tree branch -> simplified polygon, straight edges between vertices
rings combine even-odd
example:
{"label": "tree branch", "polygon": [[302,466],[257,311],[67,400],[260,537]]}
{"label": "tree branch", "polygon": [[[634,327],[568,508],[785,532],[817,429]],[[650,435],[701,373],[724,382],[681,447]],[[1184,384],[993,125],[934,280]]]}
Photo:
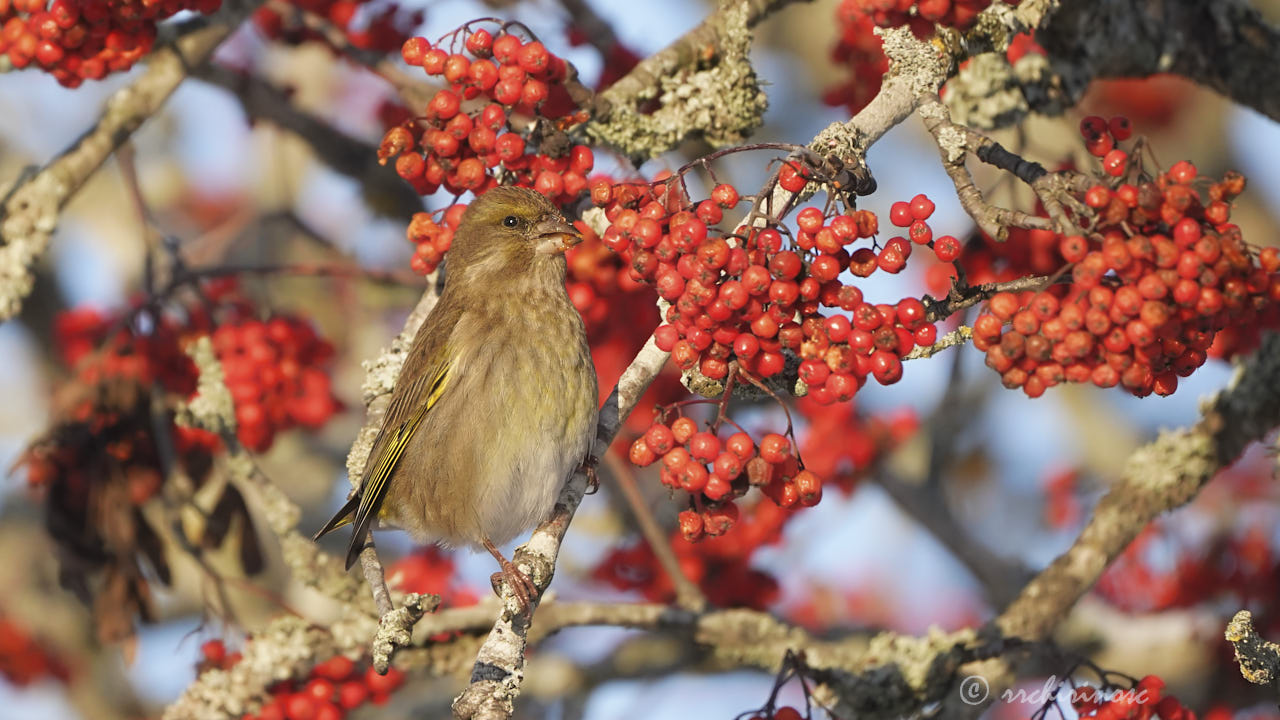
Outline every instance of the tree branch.
{"label": "tree branch", "polygon": [[413,214],[423,209],[422,199],[391,167],[378,164],[376,145],[349,136],[322,119],[298,108],[282,89],[255,75],[237,71],[209,62],[196,70],[195,77],[236,95],[250,121],[264,120],[296,135],[310,146],[318,159],[332,169],[360,182],[367,198],[377,198],[377,202],[369,203],[371,209],[407,223]]}
{"label": "tree branch", "polygon": [[697,584],[691,581],[680,567],[667,533],[658,524],[636,483],[635,476],[625,459],[610,451],[604,458],[618,487],[635,517],[642,534],[655,556],[673,584],[677,606],[688,610],[699,611],[706,607],[706,598]]}
{"label": "tree branch", "polygon": [[1180,2],[1161,2],[1157,0],[1097,0],[1064,4],[1037,33],[1036,39],[1050,54],[1054,70],[1072,98],[1078,100],[1092,79],[1106,77],[1142,77],[1159,73],[1176,73],[1276,120],[1280,120],[1280,77],[1274,70],[1280,63],[1280,31],[1266,22],[1255,8],[1242,0],[1184,0]]}
{"label": "tree branch", "polygon": [[[1232,385],[1206,404],[1201,420],[1190,428],[1164,433],[1129,457],[1123,476],[1102,499],[1073,545],[1034,578],[991,626],[1003,637],[1034,641],[1046,639],[1107,568],[1157,516],[1189,503],[1217,472],[1233,463],[1248,445],[1259,440],[1280,423],[1280,333],[1269,334],[1237,374]],[[1013,673],[1004,660],[986,662],[970,668],[971,674],[985,675],[993,688],[1007,685]]]}

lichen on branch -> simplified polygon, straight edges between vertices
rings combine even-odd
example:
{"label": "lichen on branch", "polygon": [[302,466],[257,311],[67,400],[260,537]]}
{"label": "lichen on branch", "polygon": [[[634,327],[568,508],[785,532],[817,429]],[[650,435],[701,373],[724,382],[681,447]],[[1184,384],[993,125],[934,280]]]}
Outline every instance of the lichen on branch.
{"label": "lichen on branch", "polygon": [[[743,143],[762,123],[768,99],[748,58],[753,35],[749,27],[749,2],[733,2],[720,12],[721,22],[717,25],[718,43],[688,49],[693,56],[672,73],[656,77],[653,85],[644,87],[624,101],[615,95],[612,100],[605,99],[598,117],[585,128],[592,140],[617,148],[638,164],[674,147],[687,138],[700,137],[716,148]],[[651,113],[639,109],[648,101],[656,101],[659,107]]]}

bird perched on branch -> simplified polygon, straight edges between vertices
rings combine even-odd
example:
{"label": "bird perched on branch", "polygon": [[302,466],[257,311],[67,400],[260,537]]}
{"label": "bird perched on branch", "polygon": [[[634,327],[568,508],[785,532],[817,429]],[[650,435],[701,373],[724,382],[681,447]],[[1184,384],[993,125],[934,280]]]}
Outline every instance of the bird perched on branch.
{"label": "bird perched on branch", "polygon": [[537,588],[496,548],[549,517],[563,483],[587,458],[596,427],[598,390],[583,323],[567,294],[565,250],[581,241],[581,236],[542,194],[523,188],[497,187],[477,198],[464,213],[448,254],[448,276],[441,296],[414,338],[356,492],[315,537],[347,524],[355,525],[345,561],[349,569],[362,549],[374,520],[407,530],[421,541],[488,549],[502,567],[493,580],[505,579],[526,610]]}

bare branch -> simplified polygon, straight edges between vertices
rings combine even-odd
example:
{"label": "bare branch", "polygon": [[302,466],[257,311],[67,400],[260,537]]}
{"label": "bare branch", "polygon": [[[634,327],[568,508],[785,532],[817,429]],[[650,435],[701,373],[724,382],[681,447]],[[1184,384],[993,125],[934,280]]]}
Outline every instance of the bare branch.
{"label": "bare branch", "polygon": [[605,460],[617,485],[633,513],[645,539],[674,586],[677,606],[688,610],[699,611],[706,607],[706,599],[700,588],[688,578],[680,566],[667,534],[657,523],[637,486],[634,475],[626,460],[611,452],[606,454]]}
{"label": "bare branch", "polygon": [[378,163],[376,146],[345,134],[324,120],[298,108],[282,89],[255,75],[239,72],[211,63],[196,70],[196,78],[222,88],[238,97],[250,120],[265,120],[298,136],[310,146],[318,159],[334,170],[361,182],[368,197],[377,197],[379,202],[370,204],[371,209],[405,221],[423,208],[422,198],[390,167]]}
{"label": "bare branch", "polygon": [[[951,122],[949,112],[936,96],[932,96],[922,102],[917,111],[938,145],[944,169],[952,180],[958,197],[964,209],[987,236],[998,242],[1006,241],[1009,227],[1048,230],[1054,230],[1053,222],[1048,218],[1038,217],[1021,212],[989,205],[976,185],[965,164],[965,160],[969,150],[966,140],[968,136]],[[1022,161],[1024,165],[1033,165],[1043,176],[1044,172],[1040,166]]]}

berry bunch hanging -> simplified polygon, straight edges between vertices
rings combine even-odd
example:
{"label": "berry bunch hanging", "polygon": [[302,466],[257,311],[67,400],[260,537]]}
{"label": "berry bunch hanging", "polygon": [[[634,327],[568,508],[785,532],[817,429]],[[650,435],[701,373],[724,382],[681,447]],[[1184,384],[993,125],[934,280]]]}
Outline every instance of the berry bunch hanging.
{"label": "berry bunch hanging", "polygon": [[333,354],[333,345],[318,336],[310,323],[295,317],[278,315],[264,322],[256,319],[239,319],[219,324],[212,336],[214,347],[224,370],[226,383],[236,404],[237,434],[241,442],[250,449],[259,452],[269,449],[277,433],[296,427],[314,430],[323,426],[341,406],[332,395],[330,378],[325,369]]}
{"label": "berry bunch hanging", "polygon": [[[1228,355],[1255,346],[1260,330],[1280,326],[1280,256],[1273,247],[1256,252],[1244,242],[1240,228],[1230,222],[1231,202],[1244,188],[1244,177],[1232,172],[1209,184],[1207,199],[1195,187],[1204,184],[1194,166],[1184,160],[1148,180],[1116,144],[1130,137],[1129,122],[1121,117],[1106,121],[1094,115],[1080,124],[1087,150],[1102,160],[1102,172],[1113,180],[1089,187],[1081,200],[1098,215],[1089,233],[1058,236],[1040,231],[1037,237],[1057,239],[1056,255],[1070,266],[1069,281],[1034,291],[996,294],[973,324],[974,346],[987,353],[987,365],[1000,374],[1006,387],[1019,388],[1033,398],[1060,382],[1090,382],[1101,387],[1121,386],[1136,396],[1173,394],[1180,378],[1188,376],[1206,362],[1221,331],[1231,327],[1229,347],[1219,346],[1217,355]],[[1136,184],[1124,181],[1135,174]]]}
{"label": "berry bunch hanging", "polygon": [[[635,279],[653,284],[661,297],[671,303],[654,337],[661,349],[670,351],[677,366],[718,381],[729,377],[731,361],[746,374],[769,379],[785,370],[787,351],[802,358],[800,379],[818,403],[849,400],[870,375],[885,385],[897,382],[902,376],[901,359],[918,344],[933,344],[937,334],[920,300],[909,297],[893,305],[866,303],[859,288],[840,279],[845,270],[859,278],[879,271],[900,273],[916,244],[929,244],[945,258],[958,251],[959,244],[948,235],[934,242],[926,221],[934,206],[924,195],[898,205],[894,219],[911,228],[912,240],[896,236],[879,249],[847,247],[878,233],[878,218],[868,211],[829,215],[814,206],[796,214],[797,233],[778,226],[725,232],[715,227],[744,200],[731,185],[716,185],[709,199],[696,203],[677,200],[673,183],[607,185],[592,183],[592,201],[604,208],[609,224],[601,240],[626,260]],[[792,165],[783,165],[778,183],[785,189],[803,187],[806,181]],[[823,307],[848,311],[850,315],[822,315]]]}
{"label": "berry bunch hanging", "polygon": [[100,80],[110,73],[126,71],[150,51],[156,38],[157,23],[181,11],[209,14],[220,8],[221,0],[67,0],[2,0],[0,4],[0,51],[14,68],[37,67],[53,75],[61,85],[74,88],[86,80]]}

